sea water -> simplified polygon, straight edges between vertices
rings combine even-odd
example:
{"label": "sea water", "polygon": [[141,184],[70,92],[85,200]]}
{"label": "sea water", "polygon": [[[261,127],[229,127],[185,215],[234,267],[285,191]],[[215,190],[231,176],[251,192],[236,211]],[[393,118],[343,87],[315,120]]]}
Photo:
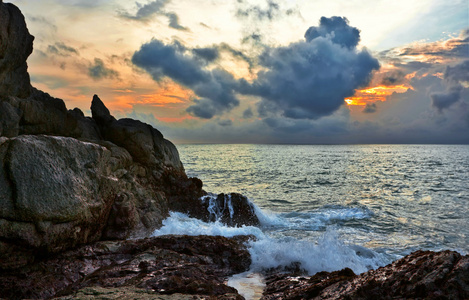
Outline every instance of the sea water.
{"label": "sea water", "polygon": [[[211,193],[237,192],[247,196],[254,205],[261,223],[260,227],[246,226],[238,228],[228,227],[218,222],[205,223],[180,213],[173,213],[154,234],[201,234],[231,236],[245,234],[250,234],[256,237],[248,246],[253,261],[250,273],[242,278],[256,280],[254,273],[270,268],[287,267],[297,263],[311,275],[319,271],[333,271],[348,267],[359,273],[385,265],[418,249],[435,250],[452,249],[464,254],[469,253],[469,145],[295,145],[179,145],[178,149],[187,174],[201,179],[204,183],[204,190]],[[233,285],[240,284],[235,277],[231,279]]]}

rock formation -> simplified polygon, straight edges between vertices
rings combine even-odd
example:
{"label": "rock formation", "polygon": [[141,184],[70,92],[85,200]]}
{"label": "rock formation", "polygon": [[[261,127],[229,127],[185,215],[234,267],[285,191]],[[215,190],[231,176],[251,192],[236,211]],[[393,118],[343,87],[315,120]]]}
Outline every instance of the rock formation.
{"label": "rock formation", "polygon": [[[27,57],[32,51],[33,38],[28,32],[23,15],[15,5],[0,2],[0,226],[0,269],[14,268],[33,261],[36,256],[62,251],[69,248],[103,239],[121,239],[147,236],[160,226],[171,210],[181,211],[195,217],[204,217],[208,220],[209,213],[199,199],[204,193],[201,180],[187,177],[175,146],[156,129],[149,125],[133,119],[115,119],[97,95],[93,97],[91,105],[92,118],[86,117],[78,108],[67,110],[64,101],[31,87],[26,62]],[[239,225],[243,223],[241,219],[234,222]],[[244,218],[243,214],[236,215]]]}
{"label": "rock formation", "polygon": [[0,0],[0,96],[5,95],[15,96],[24,98],[30,95],[30,79],[27,70],[26,58],[33,52],[32,44],[34,37],[28,33],[23,16],[18,8],[11,4],[3,4]]}
{"label": "rock formation", "polygon": [[200,236],[196,237],[186,236],[164,236],[155,238],[127,241],[108,241],[98,242],[43,259],[14,271],[5,271],[0,274],[0,298],[13,299],[44,299],[62,295],[64,299],[86,298],[85,294],[92,291],[94,297],[101,295],[107,299],[112,299],[109,294],[120,295],[126,294],[128,300],[136,297],[144,295],[146,299],[160,295],[179,293],[189,295],[199,295],[206,299],[210,297],[218,299],[243,299],[234,288],[225,285],[224,280],[228,276],[245,271],[249,268],[251,262],[249,253],[243,245],[243,238],[232,238]]}
{"label": "rock formation", "polygon": [[384,267],[361,274],[356,276],[351,269],[333,272],[320,272],[311,277],[283,274],[278,274],[267,278],[267,285],[262,299],[266,300],[277,299],[379,299],[469,299],[469,255],[463,256],[453,251],[434,252],[428,251],[417,251]]}

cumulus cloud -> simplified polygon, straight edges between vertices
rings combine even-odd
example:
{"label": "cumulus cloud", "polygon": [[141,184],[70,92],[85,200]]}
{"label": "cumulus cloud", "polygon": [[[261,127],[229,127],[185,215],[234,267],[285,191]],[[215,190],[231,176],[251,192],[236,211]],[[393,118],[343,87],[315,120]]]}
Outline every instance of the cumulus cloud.
{"label": "cumulus cloud", "polygon": [[293,119],[314,119],[331,114],[339,108],[344,102],[344,98],[352,96],[357,88],[366,86],[369,82],[373,70],[379,69],[379,62],[365,49],[359,50],[355,47],[359,39],[358,30],[349,26],[346,18],[334,17],[329,19],[321,18],[320,27],[310,27],[306,34],[306,41],[297,42],[283,47],[269,48],[260,56],[260,63],[264,70],[258,73],[258,79],[246,88],[246,93],[259,96],[264,100],[258,108],[264,115],[270,111]]}
{"label": "cumulus cloud", "polygon": [[[166,76],[183,85],[193,90],[199,98],[194,100],[195,104],[187,109],[187,112],[195,116],[208,119],[216,115],[228,111],[234,107],[239,105],[239,101],[236,97],[235,93],[237,89],[238,83],[231,74],[219,68],[211,69],[205,68],[206,64],[182,47],[176,43],[170,44],[164,44],[160,41],[156,40],[152,41],[141,46],[140,50],[134,53],[132,58],[132,62],[149,73],[155,81],[159,81]],[[198,51],[198,57],[202,54]],[[206,50],[201,53],[207,54]]]}
{"label": "cumulus cloud", "polygon": [[94,58],[94,63],[89,66],[88,69],[88,75],[92,78],[96,80],[100,80],[105,78],[114,79],[119,77],[119,73],[116,71],[112,69],[105,66],[103,60],[98,58]]}
{"label": "cumulus cloud", "polygon": [[165,44],[155,39],[143,45],[132,57],[132,62],[146,71],[158,82],[166,76],[193,90],[198,97],[186,111],[195,116],[208,119],[226,112],[239,105],[238,94],[256,96],[262,98],[258,108],[262,117],[277,115],[295,119],[315,119],[334,113],[344,102],[344,98],[352,96],[355,90],[369,83],[372,71],[379,68],[379,62],[365,49],[360,50],[356,48],[359,39],[358,29],[348,26],[347,19],[338,17],[322,18],[319,27],[312,27],[307,31],[306,40],[279,47],[268,47],[256,60],[261,71],[257,72],[257,78],[250,82],[243,79],[236,80],[233,75],[220,68],[207,68],[207,63],[216,60],[219,56],[220,51],[227,51],[233,56],[244,60],[252,65],[253,61],[242,53],[225,44],[217,45],[208,48],[188,49],[179,43]]}
{"label": "cumulus cloud", "polygon": [[360,31],[356,28],[348,25],[348,19],[341,17],[335,16],[330,18],[323,17],[320,19],[320,23],[318,27],[314,26],[311,27],[306,31],[305,36],[306,41],[309,42],[319,37],[329,38],[333,43],[350,48],[353,48],[357,46],[360,39]]}

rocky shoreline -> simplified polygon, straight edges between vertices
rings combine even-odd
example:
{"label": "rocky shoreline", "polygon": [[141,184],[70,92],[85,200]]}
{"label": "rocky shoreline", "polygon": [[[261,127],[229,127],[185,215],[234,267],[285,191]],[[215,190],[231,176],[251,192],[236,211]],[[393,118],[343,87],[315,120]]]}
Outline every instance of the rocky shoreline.
{"label": "rocky shoreline", "polygon": [[[64,299],[244,299],[236,290],[224,283],[229,276],[249,270],[251,258],[245,243],[253,237],[245,236],[227,238],[212,236],[167,236],[147,238],[173,210],[208,222],[218,219],[230,226],[259,225],[259,221],[249,201],[240,194],[207,195],[200,179],[187,177],[175,146],[156,129],[135,119],[115,119],[96,94],[91,103],[92,117],[88,117],[79,109],[68,110],[64,102],[32,87],[27,69],[26,59],[32,53],[34,37],[29,34],[24,17],[16,6],[0,1],[0,299],[44,299],[57,297]],[[419,251],[380,269],[356,275],[349,269],[330,273],[322,272],[308,278],[298,270],[294,275],[266,270],[266,286],[263,299],[390,299],[403,298],[440,299],[469,299],[469,257],[450,251],[436,253]]]}

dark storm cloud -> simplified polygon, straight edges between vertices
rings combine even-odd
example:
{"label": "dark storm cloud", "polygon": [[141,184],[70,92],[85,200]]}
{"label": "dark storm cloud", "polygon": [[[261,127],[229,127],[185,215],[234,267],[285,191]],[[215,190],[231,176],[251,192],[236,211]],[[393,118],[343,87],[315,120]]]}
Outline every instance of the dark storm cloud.
{"label": "dark storm cloud", "polygon": [[451,81],[458,82],[464,81],[469,82],[469,60],[467,60],[453,67],[448,66],[445,71],[444,76],[445,80]]}
{"label": "dark storm cloud", "polygon": [[188,49],[176,42],[167,45],[155,39],[144,45],[132,56],[132,62],[149,73],[156,82],[166,76],[194,91],[198,98],[194,100],[194,104],[186,111],[195,116],[208,119],[226,112],[239,105],[237,94],[257,96],[263,99],[258,106],[259,114],[263,117],[278,115],[294,119],[315,119],[334,113],[344,102],[344,97],[353,96],[355,89],[368,85],[372,71],[379,68],[379,62],[366,50],[358,50],[355,46],[359,39],[358,30],[349,26],[345,18],[334,17],[329,19],[322,17],[320,25],[315,32],[321,32],[316,37],[310,27],[307,41],[302,41],[282,47],[267,48],[257,60],[261,69],[257,74],[257,78],[251,82],[242,79],[238,80],[231,74],[219,68],[209,69],[206,65],[218,57],[222,51],[228,52],[234,57],[244,60],[252,66],[253,60],[226,44],[222,44],[207,48]]}
{"label": "dark storm cloud", "polygon": [[434,93],[430,95],[430,96],[432,100],[432,106],[436,108],[440,112],[448,108],[452,105],[460,100],[461,96],[462,86],[458,85],[450,87],[447,91],[446,91],[442,93]]}
{"label": "dark storm cloud", "polygon": [[375,113],[377,110],[377,105],[374,103],[367,103],[365,106],[365,107],[362,112],[365,113]]}
{"label": "dark storm cloud", "polygon": [[66,45],[62,42],[58,42],[53,45],[49,45],[47,49],[48,52],[52,54],[63,56],[68,56],[73,55],[71,54],[78,55],[79,54],[78,50],[77,50],[74,48]]}
{"label": "dark storm cloud", "polygon": [[225,43],[220,44],[211,46],[212,47],[196,48],[191,50],[195,56],[200,58],[209,63],[215,61],[220,58],[221,53],[227,53],[236,59],[246,62],[252,69],[253,63],[252,59],[240,51],[235,49],[229,45]]}
{"label": "dark storm cloud", "polygon": [[307,42],[310,42],[318,37],[322,37],[326,38],[331,39],[332,42],[349,48],[353,48],[357,46],[360,39],[360,32],[357,28],[349,26],[346,18],[334,16],[330,18],[321,17],[319,27],[313,26],[308,29],[305,34],[305,38]]}
{"label": "dark storm cloud", "polygon": [[107,78],[111,79],[118,78],[120,74],[116,71],[105,66],[103,60],[99,59],[100,58],[95,58],[93,64],[88,67],[88,75],[92,78],[96,80]]}
{"label": "dark storm cloud", "polygon": [[235,97],[235,90],[237,89],[238,83],[230,73],[218,68],[211,70],[205,68],[206,64],[182,47],[174,43],[167,45],[157,40],[154,40],[141,46],[140,50],[134,53],[132,58],[132,62],[149,73],[155,81],[159,81],[166,76],[183,85],[192,89],[199,98],[194,100],[195,104],[187,109],[189,113],[195,116],[208,119],[231,109],[239,104],[239,100]]}
{"label": "dark storm cloud", "polygon": [[202,59],[208,62],[212,62],[218,59],[220,55],[219,50],[216,48],[207,47],[205,48],[198,48],[192,49],[193,54]]}
{"label": "dark storm cloud", "polygon": [[[280,113],[286,117],[297,119],[315,119],[333,113],[344,103],[344,98],[352,96],[355,90],[368,84],[373,70],[379,69],[379,62],[366,50],[357,50],[354,45],[359,41],[358,30],[348,27],[346,18],[333,17],[329,19],[323,17],[319,27],[311,27],[306,34],[307,41],[293,43],[285,47],[269,48],[260,56],[260,64],[266,69],[258,73],[258,78],[250,85],[246,86],[245,93],[260,96],[264,103],[259,104],[259,111],[261,115],[268,115],[269,110],[273,113]],[[340,31],[336,36],[334,30]],[[331,30],[328,34],[325,30]]]}
{"label": "dark storm cloud", "polygon": [[173,12],[167,12],[163,9],[171,0],[156,0],[143,5],[136,3],[138,8],[137,12],[134,14],[124,11],[119,12],[119,16],[126,19],[143,22],[147,22],[156,16],[164,16],[168,18],[169,22],[168,26],[174,29],[185,31],[189,29],[179,24],[179,18],[177,14]]}

